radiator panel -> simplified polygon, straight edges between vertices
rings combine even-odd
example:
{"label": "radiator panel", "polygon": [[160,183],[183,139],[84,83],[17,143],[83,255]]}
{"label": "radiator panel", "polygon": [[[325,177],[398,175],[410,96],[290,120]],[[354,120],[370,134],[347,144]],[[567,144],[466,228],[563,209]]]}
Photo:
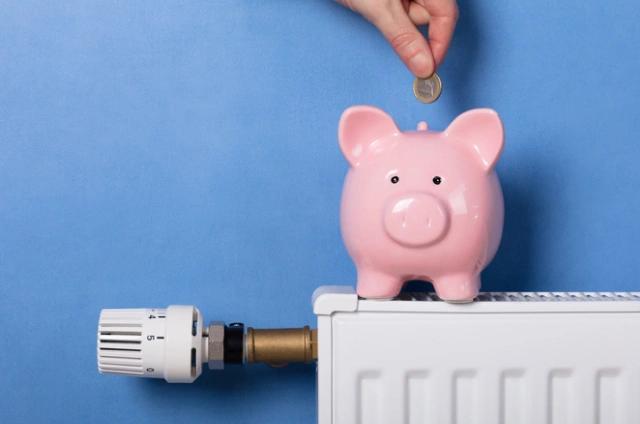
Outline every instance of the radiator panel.
{"label": "radiator panel", "polygon": [[590,298],[567,300],[480,301],[472,305],[451,305],[434,300],[382,301],[360,300],[346,289],[330,289],[316,298],[314,309],[319,316],[319,333],[321,340],[330,339],[330,348],[322,350],[319,357],[319,423],[324,424],[362,423],[481,424],[497,423],[550,424],[640,423],[638,404],[640,400],[640,304],[634,294],[611,301]]}

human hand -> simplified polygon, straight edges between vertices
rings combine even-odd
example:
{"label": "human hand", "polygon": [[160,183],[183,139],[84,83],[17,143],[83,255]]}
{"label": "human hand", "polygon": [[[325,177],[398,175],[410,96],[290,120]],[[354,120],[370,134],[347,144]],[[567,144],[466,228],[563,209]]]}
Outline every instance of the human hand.
{"label": "human hand", "polygon": [[[336,0],[341,4],[361,14],[378,28],[404,63],[415,76],[425,78],[431,76],[437,67],[442,63],[450,43],[455,27],[458,15],[456,0]],[[428,35],[428,42],[416,26],[429,24]]]}

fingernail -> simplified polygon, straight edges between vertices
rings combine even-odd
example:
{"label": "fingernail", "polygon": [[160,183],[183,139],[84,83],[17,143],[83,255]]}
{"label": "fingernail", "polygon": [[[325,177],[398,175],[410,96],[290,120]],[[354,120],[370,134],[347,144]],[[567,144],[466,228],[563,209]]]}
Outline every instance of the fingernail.
{"label": "fingernail", "polygon": [[431,70],[430,66],[431,62],[425,52],[421,52],[413,56],[409,61],[409,66],[416,75],[420,77],[426,77],[430,76]]}

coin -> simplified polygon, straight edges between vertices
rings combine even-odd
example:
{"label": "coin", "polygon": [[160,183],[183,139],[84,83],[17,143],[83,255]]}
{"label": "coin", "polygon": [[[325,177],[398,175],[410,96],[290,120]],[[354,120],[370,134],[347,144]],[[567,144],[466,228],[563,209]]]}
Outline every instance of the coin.
{"label": "coin", "polygon": [[427,78],[415,78],[413,85],[413,91],[416,98],[423,103],[434,103],[439,97],[442,90],[442,83],[440,77],[435,73]]}

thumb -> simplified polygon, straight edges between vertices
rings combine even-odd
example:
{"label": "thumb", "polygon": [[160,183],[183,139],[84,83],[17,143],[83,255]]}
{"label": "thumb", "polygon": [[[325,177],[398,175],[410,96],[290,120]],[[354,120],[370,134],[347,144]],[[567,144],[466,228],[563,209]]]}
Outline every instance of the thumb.
{"label": "thumb", "polygon": [[393,10],[378,19],[373,20],[374,25],[380,30],[400,58],[415,76],[425,78],[431,76],[435,70],[435,64],[433,56],[428,43],[424,37],[418,30],[405,11],[401,6],[398,10]]}

